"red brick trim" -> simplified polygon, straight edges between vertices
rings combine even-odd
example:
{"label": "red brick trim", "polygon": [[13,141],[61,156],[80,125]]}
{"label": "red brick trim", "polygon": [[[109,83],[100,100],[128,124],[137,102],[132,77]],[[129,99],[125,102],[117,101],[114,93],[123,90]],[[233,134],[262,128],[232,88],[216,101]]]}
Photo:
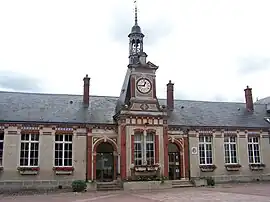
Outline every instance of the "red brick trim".
{"label": "red brick trim", "polygon": [[55,135],[73,135],[73,131],[55,131]]}
{"label": "red brick trim", "polygon": [[236,137],[237,135],[237,133],[231,132],[224,132],[224,137]]}
{"label": "red brick trim", "polygon": [[260,133],[255,132],[251,133],[253,132],[249,132],[248,135],[248,137],[260,137]]}
{"label": "red brick trim", "polygon": [[163,139],[164,155],[164,177],[168,177],[169,162],[168,161],[168,128],[169,127],[165,126],[163,128]]}
{"label": "red brick trim", "polygon": [[171,144],[175,144],[177,147],[180,155],[181,153],[183,154],[181,155],[180,156],[179,162],[180,160],[179,167],[180,173],[180,177],[183,178],[184,176],[184,168],[185,170],[184,163],[184,150],[182,144],[176,139],[174,139],[173,143],[171,138],[170,140],[169,138],[169,143]]}
{"label": "red brick trim", "polygon": [[155,162],[156,164],[159,163],[159,135],[155,135]]}
{"label": "red brick trim", "polygon": [[21,134],[39,134],[39,130],[21,130]]}
{"label": "red brick trim", "polygon": [[143,133],[144,131],[144,129],[139,128],[135,128],[137,129],[134,129],[134,134],[139,133]]}
{"label": "red brick trim", "polygon": [[121,179],[126,179],[126,125],[122,125],[121,128],[120,132],[121,138],[121,155],[120,162],[121,164],[120,169]]}
{"label": "red brick trim", "polygon": [[212,136],[213,138],[213,133],[211,132],[204,132],[200,131],[199,134],[199,136]]}
{"label": "red brick trim", "polygon": [[184,137],[184,147],[183,154],[184,158],[185,162],[184,160],[185,170],[185,178],[189,178],[189,148],[188,141],[188,137]]}
{"label": "red brick trim", "polygon": [[156,131],[157,130],[152,129],[148,129],[146,130],[147,134],[149,134],[154,133],[155,135]]}

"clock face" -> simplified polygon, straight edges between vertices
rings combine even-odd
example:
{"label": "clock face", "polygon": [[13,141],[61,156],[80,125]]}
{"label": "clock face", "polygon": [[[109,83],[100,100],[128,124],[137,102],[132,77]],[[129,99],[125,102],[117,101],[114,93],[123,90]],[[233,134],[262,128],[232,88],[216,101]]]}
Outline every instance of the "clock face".
{"label": "clock face", "polygon": [[152,84],[151,83],[148,79],[144,78],[140,78],[137,82],[137,90],[141,93],[146,94],[150,92],[152,88]]}

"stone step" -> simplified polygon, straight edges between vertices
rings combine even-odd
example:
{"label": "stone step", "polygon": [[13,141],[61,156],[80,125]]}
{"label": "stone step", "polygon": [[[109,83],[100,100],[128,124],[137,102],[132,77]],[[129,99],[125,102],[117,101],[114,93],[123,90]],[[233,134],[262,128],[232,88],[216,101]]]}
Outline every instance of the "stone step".
{"label": "stone step", "polygon": [[172,182],[172,187],[175,188],[190,187],[195,186],[188,180],[175,180],[173,181]]}
{"label": "stone step", "polygon": [[100,188],[102,187],[98,188],[97,187],[97,191],[113,191],[122,190],[122,188],[118,187],[112,187],[106,188],[104,187]]}
{"label": "stone step", "polygon": [[120,183],[114,182],[109,182],[103,183],[104,182],[100,183],[97,183],[97,187],[96,185],[97,191],[107,191],[120,190],[122,189],[122,185]]}

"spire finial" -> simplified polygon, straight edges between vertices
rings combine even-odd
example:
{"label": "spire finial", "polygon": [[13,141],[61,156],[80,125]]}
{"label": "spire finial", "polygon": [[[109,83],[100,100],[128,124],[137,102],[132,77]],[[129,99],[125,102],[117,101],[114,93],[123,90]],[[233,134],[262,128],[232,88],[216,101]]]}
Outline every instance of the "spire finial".
{"label": "spire finial", "polygon": [[134,0],[135,10],[135,25],[138,25],[138,15],[137,17],[138,11],[137,4],[137,0]]}

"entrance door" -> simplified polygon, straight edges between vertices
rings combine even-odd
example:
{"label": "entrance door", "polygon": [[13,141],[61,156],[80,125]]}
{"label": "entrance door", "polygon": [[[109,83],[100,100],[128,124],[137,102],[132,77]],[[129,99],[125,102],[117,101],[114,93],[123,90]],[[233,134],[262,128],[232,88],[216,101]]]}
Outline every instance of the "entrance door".
{"label": "entrance door", "polygon": [[175,144],[171,144],[170,142],[169,147],[169,165],[169,179],[172,180],[177,180],[181,178],[180,173],[180,167],[181,169],[180,162],[180,153],[178,148]]}
{"label": "entrance door", "polygon": [[113,148],[111,144],[109,143],[102,143],[97,147],[96,166],[96,177],[97,181],[105,181],[103,182],[109,181],[113,181],[114,177],[114,163]]}

